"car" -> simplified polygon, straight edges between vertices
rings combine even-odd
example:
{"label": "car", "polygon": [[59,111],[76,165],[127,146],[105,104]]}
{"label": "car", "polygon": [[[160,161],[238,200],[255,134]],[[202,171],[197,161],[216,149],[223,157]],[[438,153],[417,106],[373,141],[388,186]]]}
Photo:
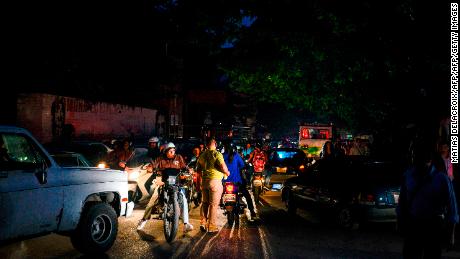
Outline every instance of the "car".
{"label": "car", "polygon": [[284,181],[292,177],[294,177],[304,172],[307,165],[306,155],[301,149],[295,148],[274,148],[267,152],[268,159],[266,164],[265,169],[271,173],[271,176],[269,186],[270,190],[279,191],[282,189]]}
{"label": "car", "polygon": [[90,167],[86,168],[62,167],[58,165],[54,159],[32,135],[29,131],[23,128],[0,125],[0,142],[1,146],[0,173],[0,212],[0,243],[54,233],[69,236],[73,246],[82,253],[95,255],[103,253],[111,248],[117,236],[118,228],[118,217],[124,215],[128,216],[132,213],[128,201],[128,183],[127,174],[122,171]]}
{"label": "car", "polygon": [[81,154],[74,152],[67,152],[63,151],[61,152],[52,153],[49,155],[51,155],[59,166],[64,167],[91,167],[91,163]]}
{"label": "car", "polygon": [[282,189],[281,198],[285,202],[289,214],[295,215],[297,208],[309,209],[318,209],[322,211],[327,211],[338,225],[344,228],[353,228],[364,222],[396,222],[396,208],[398,201],[403,173],[400,166],[393,162],[360,157],[339,157],[341,158],[320,159],[299,176],[286,180]]}
{"label": "car", "polygon": [[45,146],[47,150],[51,153],[63,152],[74,152],[82,154],[90,163],[90,165],[95,167],[105,162],[108,156],[112,149],[102,142],[86,140],[76,140],[66,144],[61,145],[57,143],[50,143]]}

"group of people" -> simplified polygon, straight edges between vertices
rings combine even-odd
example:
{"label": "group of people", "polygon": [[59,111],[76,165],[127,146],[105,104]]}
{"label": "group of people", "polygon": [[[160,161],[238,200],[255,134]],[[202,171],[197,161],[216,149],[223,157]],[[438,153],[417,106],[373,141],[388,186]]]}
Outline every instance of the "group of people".
{"label": "group of people", "polygon": [[[243,169],[247,167],[235,146],[229,142],[225,143],[223,152],[218,151],[218,144],[216,140],[211,138],[207,142],[205,147],[197,147],[193,148],[193,154],[188,165],[180,154],[176,154],[176,146],[171,142],[160,146],[158,137],[153,137],[149,140],[148,155],[151,161],[147,167],[147,171],[155,174],[151,189],[153,193],[138,224],[138,230],[143,229],[150,218],[153,212],[159,205],[159,188],[164,185],[161,175],[164,170],[172,168],[181,170],[192,169],[197,173],[197,187],[200,191],[201,197],[200,220],[200,230],[209,233],[214,233],[218,231],[217,222],[217,215],[221,202],[223,190],[223,184],[228,181],[233,182],[241,186],[240,189],[248,204],[248,208],[251,215],[251,220],[257,218],[255,207],[251,196],[246,187],[248,179],[243,173]],[[249,158],[254,164],[254,170],[258,171],[262,170],[266,159],[266,155],[261,150],[259,145],[248,154]],[[184,224],[184,233],[193,230],[193,226],[189,221],[187,200],[184,193],[182,192],[184,202],[182,210],[182,216]],[[123,149],[117,154],[124,158],[129,156],[129,148]],[[122,168],[127,164],[119,161],[118,166]]]}

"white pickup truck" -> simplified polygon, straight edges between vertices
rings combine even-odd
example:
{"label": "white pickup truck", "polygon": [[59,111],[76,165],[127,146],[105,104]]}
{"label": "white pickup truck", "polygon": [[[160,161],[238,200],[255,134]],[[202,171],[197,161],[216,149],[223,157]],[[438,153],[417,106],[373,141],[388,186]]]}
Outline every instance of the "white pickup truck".
{"label": "white pickup truck", "polygon": [[102,253],[110,249],[116,238],[118,230],[118,217],[123,215],[127,216],[128,191],[127,173],[116,170],[82,167],[73,167],[69,168],[59,167],[53,159],[36,139],[25,129],[9,126],[0,126],[0,244],[27,237],[43,235],[53,232],[69,236],[74,247],[81,252],[88,254]]}

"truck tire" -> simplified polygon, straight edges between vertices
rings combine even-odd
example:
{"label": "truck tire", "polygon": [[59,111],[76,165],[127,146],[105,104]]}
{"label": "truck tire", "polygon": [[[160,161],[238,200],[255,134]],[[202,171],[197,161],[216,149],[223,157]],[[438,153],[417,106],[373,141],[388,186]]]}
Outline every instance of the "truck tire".
{"label": "truck tire", "polygon": [[111,248],[116,238],[118,230],[118,220],[114,209],[109,205],[105,203],[98,203],[84,210],[81,216],[80,221],[76,229],[71,236],[71,241],[75,249],[85,254],[102,254]]}

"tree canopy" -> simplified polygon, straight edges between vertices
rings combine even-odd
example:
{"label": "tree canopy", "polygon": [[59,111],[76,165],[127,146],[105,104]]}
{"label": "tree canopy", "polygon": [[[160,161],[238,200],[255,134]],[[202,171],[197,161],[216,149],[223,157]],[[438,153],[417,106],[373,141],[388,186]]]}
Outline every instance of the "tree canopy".
{"label": "tree canopy", "polygon": [[[261,102],[280,103],[289,109],[313,114],[317,121],[328,122],[338,122],[350,128],[378,127],[403,115],[409,116],[419,108],[407,109],[407,101],[417,96],[420,88],[432,93],[435,87],[431,85],[446,69],[445,60],[439,59],[442,47],[434,38],[446,31],[448,26],[439,21],[431,21],[430,16],[439,17],[442,6],[423,5],[412,0],[382,2],[370,1],[349,2],[336,0],[328,1],[302,1],[298,0],[268,1],[194,1],[174,1],[174,23],[182,28],[187,42],[194,42],[194,46],[209,49],[209,56],[216,59],[232,90],[251,95]],[[430,79],[419,77],[425,73],[431,73]]]}

